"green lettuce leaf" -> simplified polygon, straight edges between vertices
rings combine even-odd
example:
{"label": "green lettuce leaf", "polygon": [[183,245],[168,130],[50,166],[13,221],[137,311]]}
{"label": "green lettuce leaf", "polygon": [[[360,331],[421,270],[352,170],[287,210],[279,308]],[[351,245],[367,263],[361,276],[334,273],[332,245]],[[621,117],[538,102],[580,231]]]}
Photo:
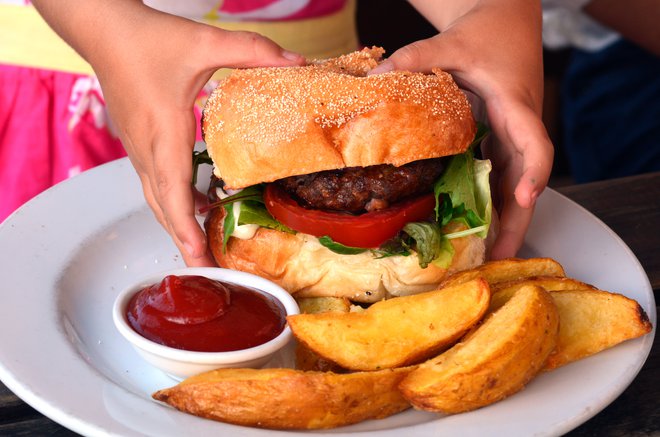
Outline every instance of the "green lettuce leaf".
{"label": "green lettuce leaf", "polygon": [[442,250],[442,236],[440,228],[437,223],[425,222],[411,222],[404,226],[403,231],[415,241],[415,247],[419,260],[419,267],[426,268],[430,262],[439,257]]}
{"label": "green lettuce leaf", "polygon": [[482,238],[487,235],[492,216],[492,204],[489,181],[489,174],[492,168],[490,161],[475,159],[471,148],[463,154],[451,157],[447,167],[434,186],[434,191],[436,198],[436,219],[442,227],[451,221],[460,220]]}
{"label": "green lettuce leaf", "polygon": [[455,250],[449,239],[443,234],[440,244],[440,250],[436,258],[431,262],[438,267],[446,269],[451,265],[452,260],[455,253]]}

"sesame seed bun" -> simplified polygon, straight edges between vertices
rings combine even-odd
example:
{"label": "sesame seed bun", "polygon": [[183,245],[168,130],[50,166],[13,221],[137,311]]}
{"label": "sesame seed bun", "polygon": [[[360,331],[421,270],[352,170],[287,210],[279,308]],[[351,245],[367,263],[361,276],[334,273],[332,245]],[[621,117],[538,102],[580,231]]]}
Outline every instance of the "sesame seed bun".
{"label": "sesame seed bun", "polygon": [[[468,101],[449,74],[435,69],[432,74],[396,72],[367,76],[368,71],[378,65],[384,52],[379,48],[371,48],[336,58],[299,67],[236,70],[220,84],[207,101],[203,116],[202,128],[208,151],[215,164],[214,174],[223,180],[227,188],[236,189],[289,177],[348,167],[363,167],[382,164],[402,165],[419,160],[453,155],[465,152],[475,137],[476,127]],[[483,238],[472,236],[451,240],[455,253],[451,266],[444,270],[432,264],[421,269],[416,254],[378,258],[368,252],[356,255],[339,255],[321,245],[316,237],[304,233],[290,234],[260,227],[251,239],[230,238],[223,252],[223,229],[224,207],[210,210],[206,225],[210,249],[220,266],[250,272],[274,281],[297,296],[338,296],[361,302],[373,302],[387,297],[416,293],[433,289],[450,273],[483,264],[486,250]]]}
{"label": "sesame seed bun", "polygon": [[297,67],[236,70],[218,86],[209,98],[204,110],[202,128],[208,151],[215,164],[215,174],[224,180],[229,188],[239,188],[292,176],[339,168],[385,164],[398,166],[417,160],[446,156],[464,152],[474,138],[476,127],[467,98],[459,89],[449,74],[438,70],[431,74],[414,73],[397,71],[368,77],[367,72],[376,66],[384,53],[381,48],[370,48],[337,58]]}

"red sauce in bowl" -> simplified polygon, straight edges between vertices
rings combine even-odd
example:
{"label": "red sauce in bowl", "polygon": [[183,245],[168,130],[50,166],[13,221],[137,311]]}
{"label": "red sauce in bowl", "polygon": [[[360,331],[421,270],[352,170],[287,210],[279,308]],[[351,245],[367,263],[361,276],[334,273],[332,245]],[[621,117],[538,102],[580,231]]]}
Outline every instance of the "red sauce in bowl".
{"label": "red sauce in bowl", "polygon": [[136,293],[129,302],[127,313],[129,323],[134,330],[144,337],[157,343],[179,349],[194,351],[215,352],[240,350],[260,345],[278,336],[284,329],[286,312],[283,305],[272,296],[247,287],[193,275],[181,276],[169,275],[159,283],[148,286]]}

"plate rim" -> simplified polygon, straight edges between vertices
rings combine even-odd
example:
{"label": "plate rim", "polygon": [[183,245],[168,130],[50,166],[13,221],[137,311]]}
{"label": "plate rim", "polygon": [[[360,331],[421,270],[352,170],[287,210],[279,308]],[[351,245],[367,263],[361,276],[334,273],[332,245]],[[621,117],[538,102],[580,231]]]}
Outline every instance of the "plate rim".
{"label": "plate rim", "polygon": [[[613,390],[609,399],[597,407],[589,409],[556,426],[552,431],[565,433],[585,422],[600,412],[623,392],[634,380],[648,358],[655,334],[656,326],[655,300],[648,277],[634,253],[618,235],[593,214],[576,202],[551,188],[547,188],[540,198],[558,196],[562,201],[567,202],[597,222],[610,233],[620,247],[627,251],[627,256],[635,262],[637,268],[645,280],[647,289],[645,291],[649,298],[649,308],[645,308],[653,324],[653,331],[639,341],[644,352],[644,357],[638,357],[637,365],[628,381],[623,384],[620,390]],[[0,380],[13,392],[33,408],[65,427],[83,434],[104,435],[112,432],[101,426],[78,417],[75,413],[54,405],[52,401],[39,396],[38,390],[31,390],[28,384],[17,379],[6,364],[0,360]],[[7,230],[21,220],[21,215],[29,214],[29,211],[48,199],[69,189],[109,174],[130,171],[131,175],[129,185],[138,183],[127,158],[122,158],[82,173],[55,186],[37,196],[7,218],[0,226],[0,241]],[[128,204],[135,204],[140,208],[146,207],[140,191],[136,189],[123,200]],[[106,377],[90,365],[91,371],[101,378]],[[343,435],[342,430],[338,430],[327,435]],[[426,424],[412,425],[412,428],[417,428]],[[51,300],[55,301],[57,296],[50,296]],[[56,301],[50,303],[56,306]],[[126,211],[127,215],[132,211]],[[356,432],[348,432],[352,435]],[[258,434],[264,430],[259,430]]]}

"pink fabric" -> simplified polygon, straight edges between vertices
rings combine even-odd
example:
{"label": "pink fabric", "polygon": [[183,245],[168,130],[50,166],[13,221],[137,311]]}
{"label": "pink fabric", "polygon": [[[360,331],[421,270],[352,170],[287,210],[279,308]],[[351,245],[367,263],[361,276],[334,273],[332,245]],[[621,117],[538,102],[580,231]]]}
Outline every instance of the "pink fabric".
{"label": "pink fabric", "polygon": [[[126,156],[126,152],[117,136],[112,133],[111,126],[100,87],[96,77],[22,67],[0,65],[0,222],[24,203],[51,186],[92,167]],[[212,81],[205,86],[196,100],[194,111],[197,121],[197,141],[201,140],[200,120],[203,107],[208,96],[218,84]]]}
{"label": "pink fabric", "polygon": [[[120,141],[111,135],[107,125],[99,122],[104,116],[93,112],[103,108],[102,97],[95,91],[80,90],[74,94],[75,85],[95,80],[85,76],[19,67],[0,65],[0,221],[29,199],[56,183],[90,168],[126,155]],[[89,102],[86,109],[80,102]]]}
{"label": "pink fabric", "polygon": [[[340,11],[345,5],[348,0],[325,0],[321,1],[315,0],[307,0],[306,2],[294,0],[224,0],[218,10],[222,13],[236,14],[245,13],[258,13],[258,11],[279,4],[280,8],[284,4],[289,3],[292,10],[290,14],[277,17],[277,21],[281,21],[303,19],[315,17],[320,17]],[[261,17],[252,15],[252,19],[269,21],[274,18]]]}
{"label": "pink fabric", "polygon": [[[25,202],[49,187],[67,178],[100,164],[126,156],[120,141],[113,134],[99,85],[94,77],[0,64],[0,222]],[[336,12],[345,6],[347,0],[224,0],[221,4],[220,11],[236,19],[279,21],[322,16]],[[201,139],[199,120],[206,99],[216,84],[209,82],[196,101],[195,114],[198,121],[197,141]],[[4,3],[30,5],[28,0],[0,0],[0,4]]]}

